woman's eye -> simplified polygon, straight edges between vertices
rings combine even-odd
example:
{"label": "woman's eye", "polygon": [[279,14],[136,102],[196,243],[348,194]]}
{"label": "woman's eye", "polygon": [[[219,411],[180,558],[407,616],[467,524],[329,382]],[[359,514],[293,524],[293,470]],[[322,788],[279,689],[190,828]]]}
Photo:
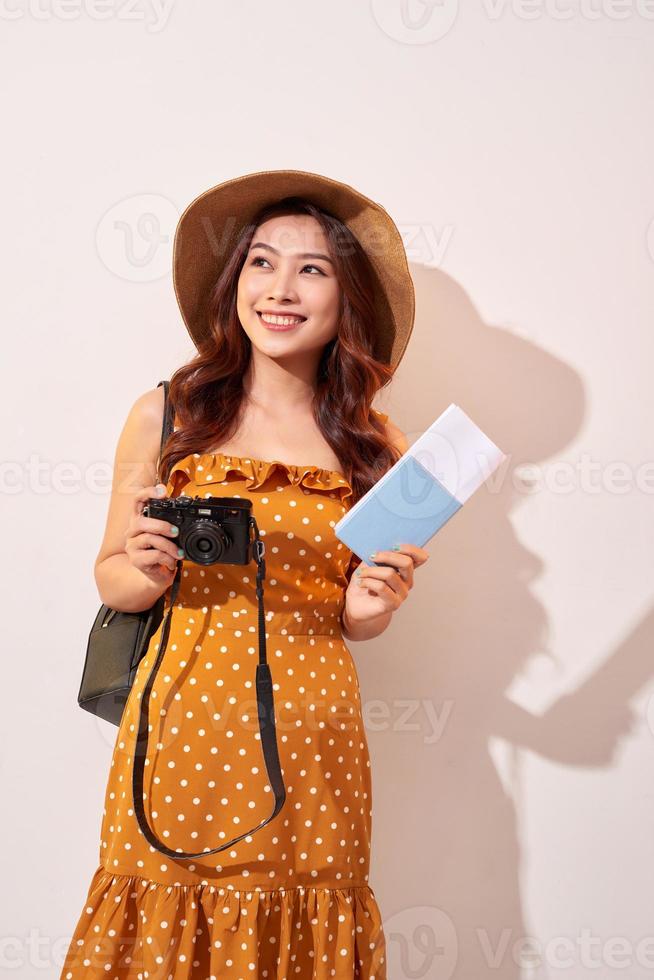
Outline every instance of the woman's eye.
{"label": "woman's eye", "polygon": [[[302,272],[305,269],[315,269],[319,274],[323,275],[325,274],[321,268],[312,264],[308,264],[303,267]],[[252,260],[251,265],[256,266],[260,262],[267,262],[269,261],[262,256],[257,256]]]}

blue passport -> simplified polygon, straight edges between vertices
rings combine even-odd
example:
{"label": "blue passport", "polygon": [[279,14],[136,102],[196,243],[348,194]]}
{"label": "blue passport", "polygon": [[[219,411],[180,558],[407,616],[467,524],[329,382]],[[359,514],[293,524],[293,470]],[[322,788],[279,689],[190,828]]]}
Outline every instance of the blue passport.
{"label": "blue passport", "polygon": [[368,559],[371,552],[392,549],[394,544],[409,543],[423,547],[444,525],[507,457],[457,404],[452,403],[380,479],[334,526],[335,535],[366,565],[377,564]]}

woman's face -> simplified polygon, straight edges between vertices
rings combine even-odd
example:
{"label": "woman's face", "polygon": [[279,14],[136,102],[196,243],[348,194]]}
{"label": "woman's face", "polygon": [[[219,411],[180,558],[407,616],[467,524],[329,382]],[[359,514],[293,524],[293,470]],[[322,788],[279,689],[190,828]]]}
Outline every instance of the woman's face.
{"label": "woman's face", "polygon": [[[244,330],[255,347],[272,358],[320,351],[337,334],[340,291],[327,239],[319,222],[309,214],[273,217],[256,228],[238,280],[237,299],[237,313]],[[294,318],[292,324],[284,329],[274,329],[285,324],[274,313]],[[271,314],[263,320],[262,315]]]}

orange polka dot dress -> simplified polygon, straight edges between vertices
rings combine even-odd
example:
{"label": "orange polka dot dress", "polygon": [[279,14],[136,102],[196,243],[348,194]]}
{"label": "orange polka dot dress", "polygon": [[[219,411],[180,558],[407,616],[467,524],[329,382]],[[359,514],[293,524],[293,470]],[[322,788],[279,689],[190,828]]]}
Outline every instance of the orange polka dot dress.
{"label": "orange polka dot dress", "polygon": [[[287,800],[268,824],[229,848],[203,858],[174,860],[151,846],[141,832],[132,806],[132,760],[140,696],[154,661],[162,627],[154,635],[138,669],[118,729],[106,791],[100,839],[99,860],[61,972],[63,980],[102,978],[109,980],[207,980],[360,978],[386,980],[386,949],[380,911],[368,881],[371,838],[371,770],[356,667],[342,635],[340,617],[350,573],[358,560],[332,531],[352,501],[352,487],[339,472],[224,454],[194,453],[173,465],[167,495],[249,497],[266,551],[264,590],[267,652],[273,683],[276,735]],[[169,848],[196,851],[217,847],[271,814],[275,802],[262,755],[254,681],[258,656],[258,604],[255,590],[256,562],[245,565],[184,563],[167,646],[150,695],[150,732],[144,779],[144,806],[149,824]]]}

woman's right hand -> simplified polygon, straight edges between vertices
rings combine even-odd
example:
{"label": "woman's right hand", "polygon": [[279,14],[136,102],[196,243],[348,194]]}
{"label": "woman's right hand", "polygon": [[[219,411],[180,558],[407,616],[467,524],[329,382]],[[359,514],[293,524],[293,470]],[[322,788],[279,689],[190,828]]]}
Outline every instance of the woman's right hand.
{"label": "woman's right hand", "polygon": [[162,484],[142,488],[135,494],[133,512],[126,532],[125,551],[132,565],[137,568],[154,583],[166,589],[172,584],[177,570],[178,556],[178,546],[174,539],[179,529],[168,521],[144,516],[142,512],[145,505],[150,498],[164,499],[166,495],[166,487]]}

